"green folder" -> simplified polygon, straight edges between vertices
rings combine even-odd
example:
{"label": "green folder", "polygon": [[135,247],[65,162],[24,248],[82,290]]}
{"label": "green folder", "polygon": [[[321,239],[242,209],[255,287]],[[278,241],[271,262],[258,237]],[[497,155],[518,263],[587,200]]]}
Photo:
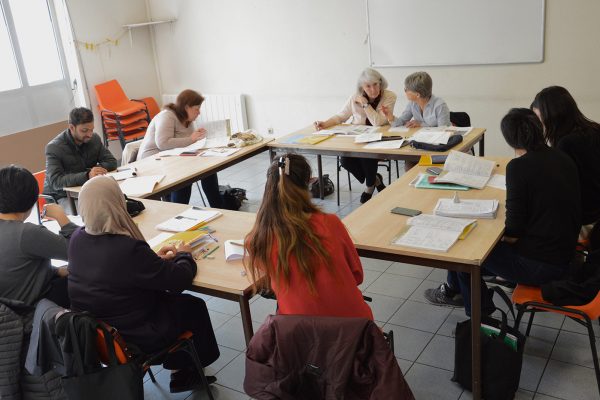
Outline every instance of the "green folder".
{"label": "green folder", "polygon": [[433,184],[428,182],[428,177],[436,175],[432,175],[424,173],[419,180],[415,185],[415,188],[433,189],[452,190],[457,190],[464,191],[469,190],[469,187],[450,183],[445,183]]}

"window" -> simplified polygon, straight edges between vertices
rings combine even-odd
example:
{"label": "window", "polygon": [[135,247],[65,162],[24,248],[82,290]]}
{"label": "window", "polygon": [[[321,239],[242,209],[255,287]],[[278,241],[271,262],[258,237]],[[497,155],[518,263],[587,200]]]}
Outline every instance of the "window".
{"label": "window", "polygon": [[[29,86],[33,86],[63,80],[64,76],[49,6],[46,0],[0,0],[3,14],[2,26],[0,28],[0,54],[3,60],[8,60],[9,78],[2,77],[0,90],[6,90]],[[14,71],[18,74],[15,80]]]}
{"label": "window", "polygon": [[5,91],[20,88],[21,84],[13,50],[10,41],[9,33],[7,27],[5,15],[1,6],[0,8],[0,58],[2,61],[0,69],[0,91]]}

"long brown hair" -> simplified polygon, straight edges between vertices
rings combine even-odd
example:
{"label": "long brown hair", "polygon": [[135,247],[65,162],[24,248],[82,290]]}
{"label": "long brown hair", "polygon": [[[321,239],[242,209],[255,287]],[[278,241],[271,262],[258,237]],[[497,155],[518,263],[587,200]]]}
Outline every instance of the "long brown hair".
{"label": "long brown hair", "polygon": [[186,106],[191,107],[201,105],[205,99],[201,94],[195,91],[190,89],[186,89],[181,92],[177,97],[175,103],[169,103],[164,107],[174,112],[178,119],[186,128],[190,125],[192,121],[188,121],[188,116],[186,110]]}
{"label": "long brown hair", "polygon": [[[322,238],[315,234],[310,222],[311,215],[320,211],[311,201],[308,187],[311,174],[311,168],[306,159],[299,155],[290,153],[277,158],[268,169],[264,195],[254,226],[245,240],[248,257],[244,262],[246,268],[256,286],[257,291],[271,291],[271,280],[290,286],[290,257],[295,257],[301,275],[307,282],[311,292],[315,294],[315,273],[320,261],[324,261],[328,269],[333,273],[329,255],[322,244]],[[272,261],[273,246],[276,242],[278,258],[274,265]]]}

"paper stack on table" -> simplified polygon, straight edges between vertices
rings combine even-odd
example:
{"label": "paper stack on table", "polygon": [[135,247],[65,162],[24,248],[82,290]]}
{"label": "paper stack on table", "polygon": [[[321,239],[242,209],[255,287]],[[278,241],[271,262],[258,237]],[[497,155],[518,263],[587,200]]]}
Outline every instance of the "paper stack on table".
{"label": "paper stack on table", "polygon": [[111,177],[118,181],[124,180],[126,179],[135,177],[137,175],[137,171],[135,167],[119,167],[115,172],[111,172],[106,175],[110,177]]}
{"label": "paper stack on table", "polygon": [[392,140],[378,141],[369,143],[364,146],[365,149],[397,149],[401,148],[404,142],[404,139],[401,139],[397,140]]}
{"label": "paper stack on table", "polygon": [[409,227],[408,231],[393,241],[393,244],[424,249],[426,250],[447,252],[452,245],[459,239],[465,238],[468,234],[476,225],[476,220],[472,219],[463,219],[451,218],[426,214],[422,214],[408,219],[407,224]]}
{"label": "paper stack on table", "polygon": [[494,199],[490,200],[466,199],[462,199],[458,202],[455,202],[454,199],[447,198],[439,199],[434,209],[434,214],[440,216],[460,218],[471,218],[494,219],[498,211],[499,201]]}
{"label": "paper stack on table", "polygon": [[139,197],[147,195],[153,192],[154,188],[164,177],[164,175],[152,175],[148,176],[142,176],[130,178],[120,182],[120,187],[123,193],[128,196],[133,197]]}
{"label": "paper stack on table", "polygon": [[233,261],[242,259],[244,256],[244,240],[226,240],[224,245],[225,247],[225,255],[226,261]]}
{"label": "paper stack on table", "polygon": [[165,231],[176,232],[181,232],[194,229],[222,215],[221,211],[209,210],[205,210],[198,207],[191,207],[185,211],[157,225],[156,224],[156,229]]}
{"label": "paper stack on table", "polygon": [[185,147],[178,148],[167,150],[162,151],[158,153],[158,156],[164,157],[169,156],[179,156],[183,154],[198,154],[200,150],[206,148],[206,144],[207,140],[205,139],[201,139]]}
{"label": "paper stack on table", "polygon": [[380,141],[382,138],[382,133],[378,132],[374,132],[370,133],[364,133],[357,136],[355,138],[354,142],[357,143],[367,143],[371,142]]}
{"label": "paper stack on table", "polygon": [[495,165],[493,161],[452,150],[448,156],[444,165],[444,171],[439,177],[435,179],[435,182],[448,183],[453,183],[480,189],[484,188],[490,178]]}

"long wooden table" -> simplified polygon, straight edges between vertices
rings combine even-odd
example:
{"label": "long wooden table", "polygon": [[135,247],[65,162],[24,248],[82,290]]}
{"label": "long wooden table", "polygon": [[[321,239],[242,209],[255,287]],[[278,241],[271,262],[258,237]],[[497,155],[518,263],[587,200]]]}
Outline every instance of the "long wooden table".
{"label": "long wooden table", "polygon": [[[245,274],[243,265],[241,260],[229,262],[225,261],[224,246],[224,240],[236,240],[243,239],[253,226],[255,219],[255,213],[219,210],[224,214],[208,224],[217,231],[212,235],[219,239],[219,247],[213,255],[213,259],[205,258],[197,261],[198,270],[191,290],[208,295],[239,302],[246,344],[248,344],[253,335],[253,329],[249,301],[253,296],[253,285]],[[134,218],[144,236],[148,240],[162,233],[154,228],[159,223],[191,207],[187,205],[144,199],[142,201],[146,208],[141,214]]]}
{"label": "long wooden table", "polygon": [[[408,217],[390,213],[391,209],[398,206],[421,210],[424,213],[432,213],[439,198],[450,198],[454,195],[452,190],[416,189],[408,184],[420,173],[425,172],[425,167],[416,166],[379,194],[350,214],[343,220],[361,256],[420,265],[461,272],[471,273],[471,294],[473,399],[481,399],[481,357],[480,346],[481,296],[480,289],[481,265],[504,233],[506,191],[488,187],[481,190],[458,191],[461,199],[497,199],[501,202],[496,219],[478,219],[476,227],[465,240],[460,240],[450,248],[449,252],[436,252],[395,245],[391,243],[405,226]],[[494,159],[497,163],[494,173],[505,174],[505,169],[509,159]]]}
{"label": "long wooden table", "polygon": [[[317,155],[318,176],[320,181],[321,199],[323,198],[322,163],[322,156],[371,158],[383,160],[401,160],[416,163],[422,155],[441,155],[448,154],[448,152],[434,152],[416,149],[406,146],[399,149],[371,149],[365,148],[365,144],[357,144],[353,142],[355,138],[342,135],[336,135],[314,145],[302,143],[287,143],[292,137],[300,135],[309,137],[316,130],[312,125],[305,128],[272,141],[268,144],[271,160],[277,152],[292,152]],[[478,151],[480,156],[484,155],[485,128],[473,128],[464,138],[462,142],[456,145],[452,150],[461,151],[466,151],[479,144]],[[411,128],[408,133],[389,133],[390,125],[378,128],[386,136],[396,136],[400,135],[404,138],[409,138],[421,128]]]}
{"label": "long wooden table", "polygon": [[[152,193],[140,197],[145,198],[158,199],[167,194],[187,186],[201,179],[247,159],[268,149],[267,145],[272,139],[264,139],[262,142],[242,148],[230,156],[226,157],[176,156],[161,157],[156,155],[134,162],[128,165],[136,168],[138,176],[165,175],[163,179],[156,185]],[[76,212],[75,202],[81,187],[65,187],[64,189],[71,203],[71,208]]]}

